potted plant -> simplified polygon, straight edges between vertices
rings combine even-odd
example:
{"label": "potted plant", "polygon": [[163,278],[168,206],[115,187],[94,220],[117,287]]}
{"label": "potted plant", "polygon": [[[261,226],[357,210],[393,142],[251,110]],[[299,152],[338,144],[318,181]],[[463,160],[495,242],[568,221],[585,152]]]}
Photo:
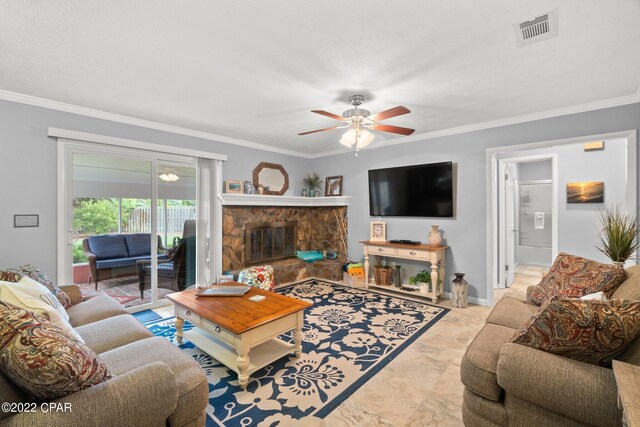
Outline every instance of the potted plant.
{"label": "potted plant", "polygon": [[308,194],[312,198],[315,194],[315,188],[319,189],[321,187],[322,181],[320,177],[317,173],[314,172],[307,175],[307,177],[303,178],[303,182],[308,189],[309,189]]}
{"label": "potted plant", "polygon": [[597,213],[603,228],[600,233],[599,237],[601,245],[595,247],[610,259],[617,265],[623,266],[625,262],[638,248],[638,238],[640,234],[640,227],[638,223],[637,213],[631,214],[625,213],[619,205],[609,205]]}
{"label": "potted plant", "polygon": [[421,293],[427,293],[431,282],[431,273],[426,270],[421,270],[416,275],[409,278],[409,283],[416,286],[419,286]]}

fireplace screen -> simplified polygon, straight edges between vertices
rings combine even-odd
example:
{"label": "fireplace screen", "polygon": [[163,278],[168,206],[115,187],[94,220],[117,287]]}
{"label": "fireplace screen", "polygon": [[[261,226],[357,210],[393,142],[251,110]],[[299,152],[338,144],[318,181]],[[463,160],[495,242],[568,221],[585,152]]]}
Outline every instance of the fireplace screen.
{"label": "fireplace screen", "polygon": [[251,223],[245,224],[245,255],[244,262],[245,266],[259,264],[274,260],[296,256],[297,228],[297,222],[267,222],[265,223]]}

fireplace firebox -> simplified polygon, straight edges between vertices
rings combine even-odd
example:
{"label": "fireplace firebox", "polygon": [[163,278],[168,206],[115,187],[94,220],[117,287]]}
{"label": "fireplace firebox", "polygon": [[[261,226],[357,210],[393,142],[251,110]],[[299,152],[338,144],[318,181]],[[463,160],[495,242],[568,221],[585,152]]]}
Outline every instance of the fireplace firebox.
{"label": "fireplace firebox", "polygon": [[296,254],[297,232],[297,222],[293,221],[285,221],[281,222],[272,222],[250,223],[245,223],[245,242],[244,265],[247,266],[255,265],[279,259],[294,257]]}

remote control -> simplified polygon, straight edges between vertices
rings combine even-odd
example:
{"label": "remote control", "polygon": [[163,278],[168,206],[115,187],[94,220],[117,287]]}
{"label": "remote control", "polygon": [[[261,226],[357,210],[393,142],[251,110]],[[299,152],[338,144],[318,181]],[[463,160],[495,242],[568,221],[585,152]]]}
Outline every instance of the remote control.
{"label": "remote control", "polygon": [[388,242],[392,243],[401,244],[405,244],[418,245],[422,243],[420,241],[416,241],[401,239],[397,239],[395,240],[391,240]]}

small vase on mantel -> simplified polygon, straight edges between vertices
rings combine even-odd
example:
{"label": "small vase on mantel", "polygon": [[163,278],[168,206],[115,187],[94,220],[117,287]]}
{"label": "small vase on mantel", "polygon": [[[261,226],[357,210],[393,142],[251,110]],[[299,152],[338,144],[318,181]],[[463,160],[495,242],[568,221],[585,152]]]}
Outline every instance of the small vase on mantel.
{"label": "small vase on mantel", "polygon": [[440,245],[442,241],[442,237],[438,225],[431,225],[432,229],[428,236],[428,241],[431,247],[436,247]]}
{"label": "small vase on mantel", "polygon": [[613,261],[613,265],[615,265],[617,267],[624,268],[625,262],[623,261]]}

